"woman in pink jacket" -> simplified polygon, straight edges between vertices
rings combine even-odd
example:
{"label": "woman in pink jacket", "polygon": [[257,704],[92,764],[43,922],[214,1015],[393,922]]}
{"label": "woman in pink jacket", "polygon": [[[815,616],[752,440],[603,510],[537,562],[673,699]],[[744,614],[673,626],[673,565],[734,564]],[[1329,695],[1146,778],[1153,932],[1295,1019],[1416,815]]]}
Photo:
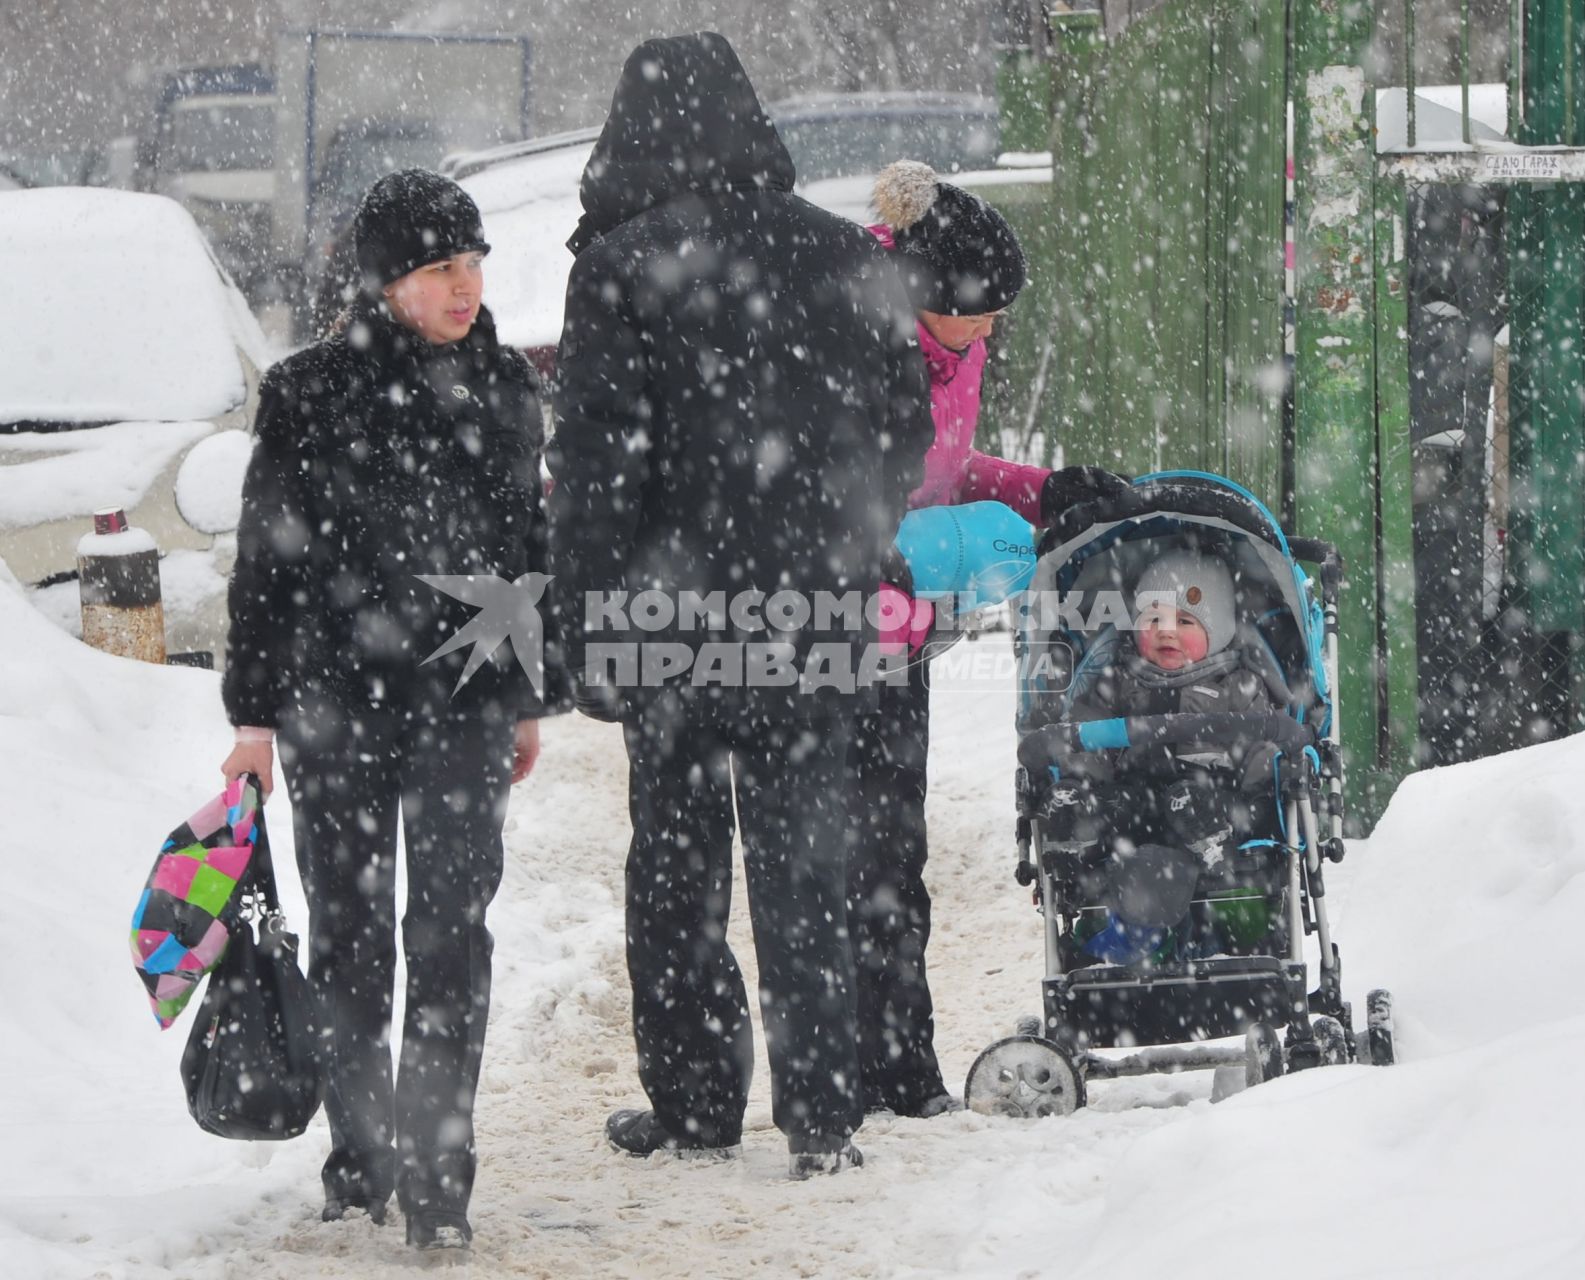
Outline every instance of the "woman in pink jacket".
{"label": "woman in pink jacket", "polygon": [[[919,315],[919,342],[930,374],[935,440],[925,457],[925,480],[910,498],[910,508],[994,500],[1008,505],[1034,525],[1046,525],[1070,504],[1120,489],[1126,482],[1099,468],[1072,467],[1055,470],[995,458],[974,449],[988,334],[1024,284],[1027,270],[1017,238],[1003,217],[977,196],[939,180],[927,164],[901,160],[878,176],[873,200],[883,222],[870,229],[896,255]],[[880,706],[859,718],[849,758],[855,789],[848,883],[848,915],[858,981],[857,1014],[865,1109],[926,1118],[962,1106],[945,1088],[933,1045],[933,1009],[924,962],[930,930],[930,899],[922,877],[927,855],[925,807],[930,698],[921,663],[906,687],[880,686]]]}

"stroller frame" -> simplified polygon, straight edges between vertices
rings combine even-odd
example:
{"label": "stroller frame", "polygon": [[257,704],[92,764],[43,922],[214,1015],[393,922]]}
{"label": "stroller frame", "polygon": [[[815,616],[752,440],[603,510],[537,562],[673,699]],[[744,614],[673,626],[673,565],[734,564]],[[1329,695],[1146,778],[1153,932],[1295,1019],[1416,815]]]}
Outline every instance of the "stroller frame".
{"label": "stroller frame", "polygon": [[[1038,816],[1019,815],[1015,879],[1030,889],[1043,919],[1045,968],[1041,1017],[1021,1019],[1015,1035],[988,1046],[970,1070],[964,1094],[971,1110],[1024,1117],[1067,1113],[1084,1103],[1086,1079],[1218,1069],[1216,1097],[1293,1070],[1363,1060],[1385,1065],[1392,1059],[1391,995],[1379,990],[1369,994],[1369,1027],[1355,1034],[1351,1005],[1343,999],[1341,959],[1328,920],[1324,866],[1344,858],[1342,766],[1337,717],[1338,599],[1344,568],[1336,548],[1320,540],[1289,538],[1258,499],[1230,481],[1203,473],[1173,472],[1143,477],[1121,498],[1071,511],[1042,539],[1041,554],[1081,541],[1085,531],[1156,520],[1164,502],[1191,528],[1197,521],[1237,536],[1260,538],[1281,552],[1292,567],[1296,617],[1323,720],[1319,725],[1274,713],[1145,716],[1117,721],[1049,725],[1025,735],[1019,750],[1021,772],[1043,768],[1058,745],[1069,751],[1206,740],[1220,732],[1258,735],[1281,748],[1276,804],[1284,822],[1272,855],[1280,856],[1283,902],[1279,954],[1218,956],[1156,964],[1067,967],[1071,932],[1081,903],[1067,901]],[[1320,960],[1317,987],[1309,989],[1304,939],[1317,936]],[[1298,560],[1319,566],[1320,601],[1314,600]],[[1204,1043],[1242,1034],[1242,1045]],[[1134,1050],[1121,1057],[1092,1052],[1101,1048]]]}

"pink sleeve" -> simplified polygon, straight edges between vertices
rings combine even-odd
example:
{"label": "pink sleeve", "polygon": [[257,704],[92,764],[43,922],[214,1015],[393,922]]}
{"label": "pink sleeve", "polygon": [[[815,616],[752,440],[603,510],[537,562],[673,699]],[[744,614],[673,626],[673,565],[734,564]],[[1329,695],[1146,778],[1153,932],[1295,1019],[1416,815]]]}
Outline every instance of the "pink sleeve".
{"label": "pink sleeve", "polygon": [[1015,463],[986,455],[976,450],[971,453],[958,501],[964,503],[980,501],[998,501],[1010,507],[1033,525],[1041,525],[1040,504],[1041,489],[1050,469],[1032,465]]}

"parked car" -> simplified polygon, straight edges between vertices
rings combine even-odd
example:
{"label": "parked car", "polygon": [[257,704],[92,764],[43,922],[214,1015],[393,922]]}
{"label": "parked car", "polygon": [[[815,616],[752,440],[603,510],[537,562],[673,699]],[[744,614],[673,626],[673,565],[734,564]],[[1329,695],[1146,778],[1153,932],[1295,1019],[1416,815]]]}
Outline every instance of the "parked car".
{"label": "parked car", "polygon": [[893,160],[912,159],[924,162],[943,175],[992,168],[1000,151],[998,110],[995,100],[975,95],[919,92],[873,92],[869,93],[804,95],[769,103],[766,107],[793,159],[800,185],[836,178],[875,173]]}
{"label": "parked car", "polygon": [[169,71],[159,78],[141,138],[136,141],[135,189],[168,196],[182,203],[194,217],[223,264],[250,297],[261,298],[269,277],[277,101],[272,76],[257,63],[192,67]]}
{"label": "parked car", "polygon": [[[162,553],[224,553],[223,538],[233,524],[257,382],[272,353],[239,292],[218,262],[190,214],[168,197],[99,189],[49,188],[0,193],[0,331],[7,335],[0,347],[0,558],[24,584],[69,580],[78,543],[99,508],[120,507],[154,537]],[[173,585],[192,627],[169,638],[172,649],[212,646],[218,638],[224,600],[199,600],[199,584],[166,582],[168,616]],[[224,565],[210,561],[199,576],[212,587],[223,580]]]}

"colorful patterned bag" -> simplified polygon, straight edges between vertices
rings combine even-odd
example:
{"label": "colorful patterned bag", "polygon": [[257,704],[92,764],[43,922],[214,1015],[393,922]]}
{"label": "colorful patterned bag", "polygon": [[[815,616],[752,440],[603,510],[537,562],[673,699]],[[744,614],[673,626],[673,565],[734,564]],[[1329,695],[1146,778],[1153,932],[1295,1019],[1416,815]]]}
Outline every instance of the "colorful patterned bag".
{"label": "colorful patterned bag", "polygon": [[229,927],[239,916],[241,895],[258,838],[260,786],[252,775],[232,780],[221,794],[205,805],[166,839],[134,911],[131,930],[131,953],[161,1029],[169,1027],[180,1014],[205,976],[218,965],[228,946]]}

